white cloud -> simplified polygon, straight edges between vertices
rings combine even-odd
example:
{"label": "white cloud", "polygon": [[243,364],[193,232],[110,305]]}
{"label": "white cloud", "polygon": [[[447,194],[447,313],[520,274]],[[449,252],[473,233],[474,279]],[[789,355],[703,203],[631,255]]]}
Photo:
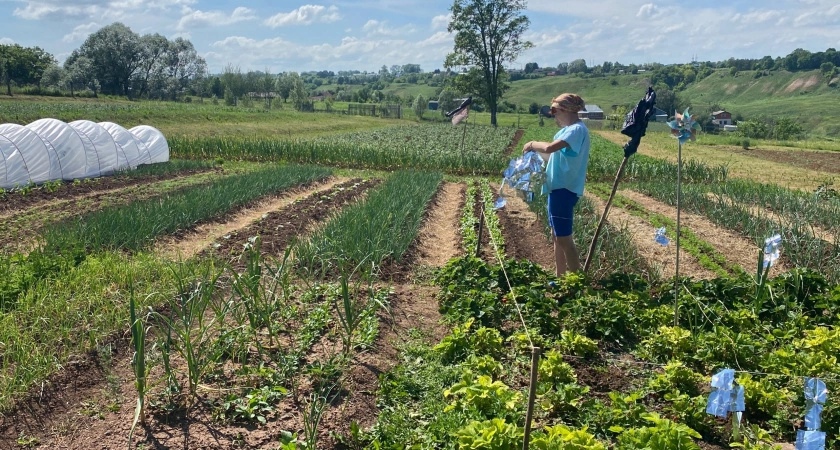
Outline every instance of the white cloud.
{"label": "white cloud", "polygon": [[13,39],[5,37],[1,37],[3,38],[0,38],[0,45],[11,45],[15,43],[15,42]]}
{"label": "white cloud", "polygon": [[87,38],[87,36],[99,29],[101,25],[95,22],[91,22],[86,24],[80,25],[75,27],[72,32],[62,37],[62,41],[70,43],[82,41]]}
{"label": "white cloud", "polygon": [[307,25],[318,22],[321,23],[331,23],[342,19],[336,6],[325,7],[321,5],[304,5],[288,13],[279,13],[265,20],[265,25],[275,28],[290,25]]}
{"label": "white cloud", "polygon": [[69,19],[100,19],[107,18],[112,19],[125,17],[132,13],[154,10],[162,10],[166,11],[174,7],[194,4],[198,0],[90,0],[76,1],[54,0],[25,0],[23,7],[14,8],[13,15],[28,20],[40,20],[47,19],[59,21],[65,21]]}
{"label": "white cloud", "polygon": [[210,65],[221,67],[234,59],[240,67],[280,67],[284,70],[302,71],[307,70],[331,70],[362,69],[375,70],[384,65],[413,63],[420,64],[424,70],[432,70],[441,66],[446,55],[452,48],[452,38],[447,32],[436,32],[427,38],[414,41],[396,38],[345,36],[336,43],[303,44],[281,38],[257,39],[241,36],[230,36],[211,44],[213,51],[203,54]]}
{"label": "white cloud", "polygon": [[253,10],[245,7],[237,7],[229,14],[222,11],[202,11],[198,10],[192,11],[181,18],[178,23],[176,29],[180,31],[184,31],[191,27],[214,26],[223,26],[254,19],[257,17]]}
{"label": "white cloud", "polygon": [[447,29],[452,17],[451,14],[445,14],[443,15],[438,15],[432,18],[431,23],[432,30]]}
{"label": "white cloud", "polygon": [[387,21],[380,21],[372,19],[366,22],[362,28],[363,31],[369,36],[405,36],[415,32],[416,30],[413,26],[409,25],[399,28],[392,28]]}

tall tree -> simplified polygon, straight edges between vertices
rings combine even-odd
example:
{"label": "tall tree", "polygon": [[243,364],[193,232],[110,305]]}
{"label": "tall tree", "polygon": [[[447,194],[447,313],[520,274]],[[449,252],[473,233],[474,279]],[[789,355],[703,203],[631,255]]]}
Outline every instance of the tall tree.
{"label": "tall tree", "polygon": [[104,27],[90,35],[81,46],[77,54],[89,58],[92,62],[96,77],[101,84],[103,93],[132,96],[131,87],[132,81],[139,69],[143,60],[144,49],[140,37],[124,24],[118,22]]}
{"label": "tall tree", "polygon": [[503,65],[517,59],[521,52],[534,46],[531,42],[523,40],[522,36],[531,22],[522,13],[526,6],[526,0],[455,0],[451,8],[452,18],[447,31],[455,33],[454,50],[446,58],[445,65],[448,69],[457,66],[468,66],[479,69],[468,73],[467,77],[481,77],[472,82],[478,82],[484,86],[480,93],[491,113],[491,125],[497,125],[496,115],[499,101],[505,89]]}

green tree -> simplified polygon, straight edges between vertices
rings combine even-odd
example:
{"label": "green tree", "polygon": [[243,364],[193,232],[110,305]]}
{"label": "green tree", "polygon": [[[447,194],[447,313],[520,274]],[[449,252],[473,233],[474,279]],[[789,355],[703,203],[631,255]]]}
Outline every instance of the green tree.
{"label": "green tree", "polygon": [[291,83],[291,79],[288,74],[279,74],[276,80],[275,88],[279,95],[282,99],[285,104],[290,95],[292,86]]}
{"label": "green tree", "polygon": [[288,75],[291,85],[291,98],[295,109],[302,111],[309,103],[309,96],[302,78],[297,72],[290,72]]}
{"label": "green tree", "polygon": [[490,112],[492,125],[497,126],[497,107],[505,89],[503,64],[514,61],[524,50],[534,47],[532,43],[522,39],[522,35],[527,29],[530,23],[529,19],[521,13],[526,8],[526,0],[455,0],[451,8],[452,18],[447,31],[455,33],[454,51],[446,57],[445,65],[448,69],[457,66],[469,66],[473,69],[466,76],[471,78],[467,85],[483,85],[478,94],[485,102]]}
{"label": "green tree", "polygon": [[422,94],[418,94],[412,103],[412,107],[415,114],[418,120],[422,120],[424,114],[428,107],[428,100]]}
{"label": "green tree", "polygon": [[95,78],[101,83],[102,93],[131,96],[130,88],[132,84],[132,80],[140,68],[143,61],[144,49],[140,36],[135,33],[128,27],[118,22],[107,26],[89,35],[76,54],[88,58],[92,61]]}
{"label": "green tree", "polygon": [[93,92],[94,96],[97,96],[100,85],[94,74],[93,62],[89,57],[74,55],[65,62],[64,69],[64,73],[65,77],[63,83],[70,91],[71,96],[75,97],[75,93],[80,90],[89,89]]}

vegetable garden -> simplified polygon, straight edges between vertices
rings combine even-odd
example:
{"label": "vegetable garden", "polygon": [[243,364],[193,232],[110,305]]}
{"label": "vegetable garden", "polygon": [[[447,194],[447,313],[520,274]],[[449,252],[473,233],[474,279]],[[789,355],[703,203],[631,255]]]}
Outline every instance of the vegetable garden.
{"label": "vegetable garden", "polygon": [[[728,176],[728,168],[690,160],[683,166],[682,209],[697,219],[681,229],[683,268],[678,284],[639,241],[653,241],[655,228],[664,227],[672,245],[661,249],[667,259],[673,250],[676,165],[640,154],[631,159],[610,216],[634,221],[611,220],[603,233],[589,273],[554,278],[542,196],[529,203],[510,196],[504,209],[494,210],[500,174],[520,138],[546,140],[554,130],[450,126],[438,124],[388,125],[372,129],[290,139],[180,135],[169,138],[173,161],[118,177],[6,191],[0,200],[4,228],[15,237],[3,241],[0,268],[0,438],[3,448],[412,448],[521,449],[528,428],[530,447],[544,449],[730,448],[766,449],[795,440],[806,412],[804,377],[820,377],[830,391],[820,417],[828,448],[840,446],[840,412],[834,399],[840,377],[839,199]],[[583,256],[592,237],[623,150],[594,134],[586,197],[580,200],[574,234]],[[189,238],[202,226],[247,214],[261,201],[285,198],[284,207],[251,217],[192,256],[172,259],[160,247]],[[712,375],[725,368],[735,369],[735,384],[744,387],[745,409],[739,423],[705,413]],[[766,272],[761,265],[764,239],[777,232],[783,237],[781,260]],[[458,245],[453,248],[428,229],[457,229]],[[437,268],[420,264],[421,256],[435,253],[449,262]],[[527,410],[532,386],[535,400],[531,422]],[[532,365],[534,347],[540,348],[540,363]]]}

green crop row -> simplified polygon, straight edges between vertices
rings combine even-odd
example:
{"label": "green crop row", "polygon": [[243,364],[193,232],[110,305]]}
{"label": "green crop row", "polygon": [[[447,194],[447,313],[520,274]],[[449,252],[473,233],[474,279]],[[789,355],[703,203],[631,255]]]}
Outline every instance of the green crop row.
{"label": "green crop row", "polygon": [[442,174],[411,171],[400,171],[393,174],[362,201],[344,209],[321,229],[315,231],[307,241],[299,244],[294,251],[300,267],[314,275],[335,273],[337,269],[349,271],[358,266],[376,269],[386,260],[399,262],[418,232],[427,206],[442,180]]}
{"label": "green crop row", "polygon": [[[745,269],[728,261],[724,255],[719,252],[710,244],[699,238],[688,228],[683,226],[680,230],[680,247],[697,259],[700,265],[722,277],[745,275]],[[650,222],[652,228],[666,227],[672,235],[676,233],[676,223],[674,219],[649,211],[637,202],[617,194],[613,200],[612,206],[626,209],[629,213]],[[606,202],[610,192],[610,188],[602,184],[590,184],[590,190]]]}
{"label": "green crop row", "polygon": [[360,133],[343,134],[312,140],[287,140],[208,138],[171,138],[170,143],[173,154],[180,158],[267,161],[284,161],[352,168],[388,170],[412,169],[460,174],[487,174],[498,173],[504,165],[504,150],[509,145],[513,135],[513,130],[504,128],[481,127],[457,128],[450,125],[434,124],[421,126],[398,126]]}
{"label": "green crop row", "polygon": [[759,183],[748,180],[729,180],[728,182],[709,186],[710,191],[718,195],[725,196],[736,202],[770,209],[781,216],[811,224],[830,230],[837,230],[840,223],[840,198],[787,189],[774,184]]}
{"label": "green crop row", "polygon": [[61,249],[112,249],[137,250],[148,246],[159,236],[188,228],[208,219],[221,215],[265,195],[276,193],[288,188],[325,178],[332,172],[328,169],[312,166],[276,166],[250,173],[223,178],[209,185],[191,188],[164,196],[92,213],[77,219],[57,224],[44,233],[47,251],[57,251]]}
{"label": "green crop row", "polygon": [[462,242],[462,248],[466,254],[474,254],[479,245],[477,232],[478,222],[475,212],[475,201],[478,190],[476,182],[469,180],[467,186],[464,206],[460,220],[460,226]]}

